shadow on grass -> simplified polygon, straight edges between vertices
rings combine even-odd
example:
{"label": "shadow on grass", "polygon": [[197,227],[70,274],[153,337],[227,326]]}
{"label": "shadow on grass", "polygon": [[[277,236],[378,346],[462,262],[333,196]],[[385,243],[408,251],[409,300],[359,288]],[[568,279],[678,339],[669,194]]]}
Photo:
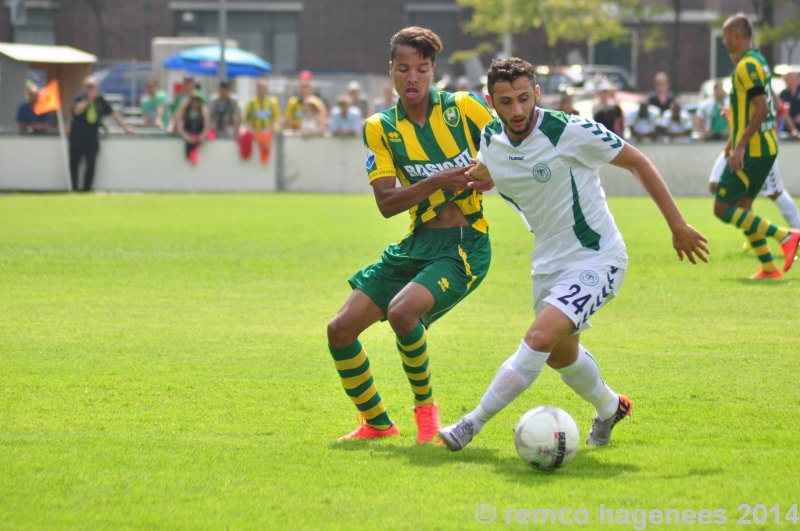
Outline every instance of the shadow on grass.
{"label": "shadow on grass", "polygon": [[[431,444],[419,445],[395,444],[395,441],[348,441],[331,443],[330,448],[335,451],[358,452],[368,451],[374,455],[398,458],[410,465],[425,468],[447,466],[458,470],[458,474],[471,473],[464,465],[494,466],[495,471],[510,478],[528,483],[547,483],[557,478],[608,478],[627,473],[637,473],[640,469],[637,465],[623,462],[611,462],[607,459],[597,459],[600,452],[614,452],[611,448],[588,449],[582,446],[572,462],[562,470],[551,472],[540,471],[524,463],[516,456],[499,456],[499,449],[492,448],[471,447],[459,452],[449,452],[444,446]],[[624,453],[619,454],[624,457]]]}

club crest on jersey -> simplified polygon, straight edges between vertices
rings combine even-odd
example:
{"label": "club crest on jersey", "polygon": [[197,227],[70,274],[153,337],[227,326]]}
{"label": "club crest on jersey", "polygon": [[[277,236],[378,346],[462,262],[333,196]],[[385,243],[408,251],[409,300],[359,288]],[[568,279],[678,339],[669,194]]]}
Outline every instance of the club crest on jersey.
{"label": "club crest on jersey", "polygon": [[584,284],[588,286],[594,286],[598,284],[600,278],[598,274],[594,271],[590,270],[586,270],[579,275],[579,280]]}
{"label": "club crest on jersey", "polygon": [[371,149],[367,149],[366,166],[367,171],[371,171],[375,169],[375,165],[376,157],[374,153]]}
{"label": "club crest on jersey", "polygon": [[460,110],[456,107],[451,107],[447,109],[443,112],[444,121],[451,127],[455,127],[459,124],[460,120]]}
{"label": "club crest on jersey", "polygon": [[545,183],[549,181],[551,177],[551,171],[547,164],[543,163],[538,163],[533,166],[532,170],[532,174],[535,180],[541,183]]}

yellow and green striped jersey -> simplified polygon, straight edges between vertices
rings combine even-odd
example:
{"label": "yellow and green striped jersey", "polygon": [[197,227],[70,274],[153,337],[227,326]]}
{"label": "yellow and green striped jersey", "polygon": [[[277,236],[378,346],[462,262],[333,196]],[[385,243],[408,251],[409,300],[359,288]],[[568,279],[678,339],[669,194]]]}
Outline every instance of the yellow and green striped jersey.
{"label": "yellow and green striped jersey", "polygon": [[287,101],[285,114],[287,118],[291,123],[291,127],[298,129],[301,127],[301,118],[303,110],[303,104],[302,100],[299,96],[293,95]]}
{"label": "yellow and green striped jersey", "polygon": [[245,116],[247,124],[255,131],[260,131],[272,129],[274,122],[280,119],[281,113],[277,98],[274,96],[268,96],[263,99],[253,98],[247,103]]}
{"label": "yellow and green striped jersey", "polygon": [[[445,169],[457,166],[467,166],[476,155],[480,142],[480,131],[493,117],[486,106],[467,92],[450,93],[431,88],[431,105],[425,126],[421,127],[407,117],[401,103],[385,111],[373,115],[366,121],[363,131],[364,142],[367,149],[366,168],[370,183],[377,179],[385,177],[397,177],[403,186],[409,186]],[[411,230],[435,217],[447,202],[453,202],[458,206],[472,227],[486,234],[488,225],[483,213],[482,194],[470,189],[457,193],[440,189],[409,210],[411,218]]]}
{"label": "yellow and green striped jersey", "polygon": [[741,57],[737,63],[732,78],[732,86],[730,96],[730,113],[729,118],[732,142],[731,147],[735,147],[742,136],[751,118],[753,111],[751,99],[755,95],[764,94],[767,100],[768,112],[760,128],[749,140],[745,154],[750,157],[758,157],[777,154],[777,137],[774,98],[771,87],[771,75],[769,67],[764,57],[754,48],[749,48]]}

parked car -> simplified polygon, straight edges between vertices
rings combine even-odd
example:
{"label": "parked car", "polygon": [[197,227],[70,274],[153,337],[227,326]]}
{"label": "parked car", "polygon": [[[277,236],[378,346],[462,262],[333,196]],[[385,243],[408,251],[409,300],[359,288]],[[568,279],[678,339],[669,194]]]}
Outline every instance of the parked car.
{"label": "parked car", "polygon": [[632,80],[630,73],[623,67],[612,65],[574,65],[572,68],[585,82],[596,79],[604,79],[609,81],[614,84],[619,91],[630,92],[635,92],[635,85]]}
{"label": "parked car", "polygon": [[117,103],[124,107],[134,107],[139,105],[139,100],[144,90],[144,84],[147,78],[151,76],[151,62],[123,62],[98,70],[93,73],[97,80],[99,90],[112,104]]}

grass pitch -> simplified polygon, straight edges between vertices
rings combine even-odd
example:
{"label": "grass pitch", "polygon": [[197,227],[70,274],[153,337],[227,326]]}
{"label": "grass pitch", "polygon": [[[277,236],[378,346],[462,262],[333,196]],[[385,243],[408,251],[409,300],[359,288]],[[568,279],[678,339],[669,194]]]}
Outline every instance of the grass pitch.
{"label": "grass pitch", "polygon": [[[411,396],[388,324],[377,325],[362,335],[383,400],[404,436],[391,440],[340,444],[335,438],[355,428],[355,409],[342,390],[326,347],[325,327],[350,291],[345,279],[408,229],[405,214],[384,221],[370,196],[274,195],[9,195],[0,198],[0,527],[5,529],[118,528],[457,529],[481,527],[481,521],[543,528],[582,524],[583,528],[757,528],[796,527],[800,444],[798,382],[800,269],[780,281],[748,282],[757,260],[740,252],[742,236],[712,218],[710,197],[678,201],[687,218],[711,239],[712,264],[693,267],[676,259],[665,224],[649,198],[611,198],[610,205],[628,245],[630,265],[621,295],[597,315],[582,340],[600,362],[606,382],[635,401],[634,416],[617,427],[610,448],[582,448],[568,468],[548,475],[528,468],[516,456],[510,432],[522,412],[538,404],[554,404],[572,413],[585,437],[593,412],[547,368],[532,389],[493,420],[471,446],[456,455],[434,445],[416,445]],[[444,423],[451,423],[474,406],[502,361],[514,350],[532,319],[529,261],[532,239],[513,212],[491,195],[485,205],[492,226],[493,264],[482,286],[428,331],[434,387]],[[773,220],[782,220],[772,204],[761,200],[756,209]]]}

